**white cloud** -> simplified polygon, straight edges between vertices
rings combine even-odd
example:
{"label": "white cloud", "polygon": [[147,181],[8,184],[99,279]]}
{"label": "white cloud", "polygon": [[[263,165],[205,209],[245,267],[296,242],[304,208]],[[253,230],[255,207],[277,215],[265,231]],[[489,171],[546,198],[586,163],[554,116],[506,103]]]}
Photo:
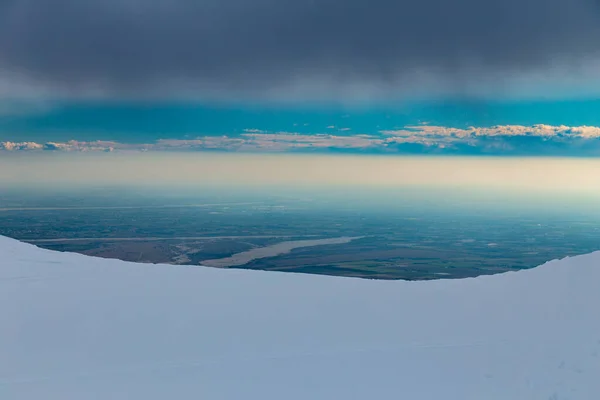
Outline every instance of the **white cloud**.
{"label": "white cloud", "polygon": [[43,148],[43,145],[33,142],[0,142],[0,150],[12,151],[23,150],[38,150]]}
{"label": "white cloud", "polygon": [[429,136],[432,137],[451,137],[462,138],[484,136],[522,136],[545,137],[560,137],[562,136],[574,138],[600,138],[600,127],[588,126],[580,126],[574,127],[562,125],[557,126],[542,124],[531,125],[533,126],[513,125],[499,125],[488,127],[470,127],[465,129],[449,127],[424,125],[414,126],[406,126],[405,128],[397,130],[385,130],[381,131],[382,134],[399,137]]}
{"label": "white cloud", "polygon": [[112,151],[117,148],[125,150],[130,149],[141,150],[144,145],[130,145],[117,142],[107,141],[82,142],[72,140],[67,142],[48,142],[44,143],[28,142],[9,142],[11,141],[0,142],[0,150],[9,151],[36,151],[43,150],[72,152],[101,151]]}
{"label": "white cloud", "polygon": [[[248,129],[240,136],[204,136],[189,140],[179,139],[164,139],[145,144],[131,144],[109,141],[76,141],[39,143],[33,142],[0,142],[0,151],[36,151],[47,150],[71,152],[106,151],[190,151],[215,150],[249,152],[279,152],[301,150],[325,150],[329,149],[372,150],[384,152],[395,152],[405,145],[417,145],[432,149],[455,150],[461,145],[484,152],[498,154],[509,153],[519,147],[510,140],[517,137],[533,137],[564,144],[563,149],[568,150],[570,144],[596,139],[600,139],[600,127],[590,126],[556,126],[539,124],[534,126],[511,125],[503,125],[488,127],[472,127],[463,129],[450,127],[422,125],[416,126],[408,126],[398,130],[382,130],[379,136],[364,134],[346,136],[333,134],[305,134],[290,132],[270,133],[256,129]],[[482,141],[481,138],[494,138],[495,140]],[[588,147],[588,152],[596,147]],[[538,148],[542,155],[544,149]]]}

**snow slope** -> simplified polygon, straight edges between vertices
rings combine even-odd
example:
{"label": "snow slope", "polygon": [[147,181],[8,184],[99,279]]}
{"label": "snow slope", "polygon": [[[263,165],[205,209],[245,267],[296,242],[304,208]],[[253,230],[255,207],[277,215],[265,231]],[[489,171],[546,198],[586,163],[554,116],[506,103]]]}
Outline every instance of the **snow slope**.
{"label": "snow slope", "polygon": [[427,282],[378,281],[268,272],[136,264],[41,249],[0,236],[0,400],[35,399],[392,399],[527,400],[600,399],[600,253],[551,262],[532,270],[471,279]]}

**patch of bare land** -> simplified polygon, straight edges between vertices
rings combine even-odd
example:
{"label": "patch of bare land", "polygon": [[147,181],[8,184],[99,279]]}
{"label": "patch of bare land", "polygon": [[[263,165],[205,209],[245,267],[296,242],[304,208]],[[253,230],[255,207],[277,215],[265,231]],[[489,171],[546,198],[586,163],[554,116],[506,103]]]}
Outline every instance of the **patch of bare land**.
{"label": "patch of bare land", "polygon": [[286,254],[297,248],[309,247],[325,245],[340,244],[344,244],[363,237],[341,237],[335,238],[289,241],[283,242],[264,247],[256,248],[250,250],[235,254],[229,257],[202,261],[201,265],[212,267],[216,267],[220,268],[241,266],[258,259],[273,257],[283,254]]}

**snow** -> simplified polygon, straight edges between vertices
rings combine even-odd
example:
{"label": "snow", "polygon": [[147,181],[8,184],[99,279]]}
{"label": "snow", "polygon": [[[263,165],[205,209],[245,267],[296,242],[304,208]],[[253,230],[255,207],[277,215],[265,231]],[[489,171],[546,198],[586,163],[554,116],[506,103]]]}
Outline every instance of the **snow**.
{"label": "snow", "polygon": [[568,400],[600,398],[600,253],[553,261],[532,270],[469,279],[420,282],[380,281],[269,272],[138,264],[49,251],[0,236],[0,400],[43,399],[348,399]]}

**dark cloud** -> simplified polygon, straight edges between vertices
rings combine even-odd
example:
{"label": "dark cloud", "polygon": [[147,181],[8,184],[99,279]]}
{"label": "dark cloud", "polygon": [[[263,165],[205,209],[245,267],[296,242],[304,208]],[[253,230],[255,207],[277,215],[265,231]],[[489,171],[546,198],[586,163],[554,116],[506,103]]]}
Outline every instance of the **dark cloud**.
{"label": "dark cloud", "polygon": [[552,69],[557,67],[578,69],[600,54],[600,6],[596,0],[245,0],[0,0],[0,66],[4,77],[16,77],[74,93],[96,89],[119,95],[169,94],[169,88],[259,95],[296,83],[313,84],[316,91],[324,81],[331,87],[349,85],[372,85],[385,92],[394,92],[424,73],[436,83],[459,87],[484,79]]}

